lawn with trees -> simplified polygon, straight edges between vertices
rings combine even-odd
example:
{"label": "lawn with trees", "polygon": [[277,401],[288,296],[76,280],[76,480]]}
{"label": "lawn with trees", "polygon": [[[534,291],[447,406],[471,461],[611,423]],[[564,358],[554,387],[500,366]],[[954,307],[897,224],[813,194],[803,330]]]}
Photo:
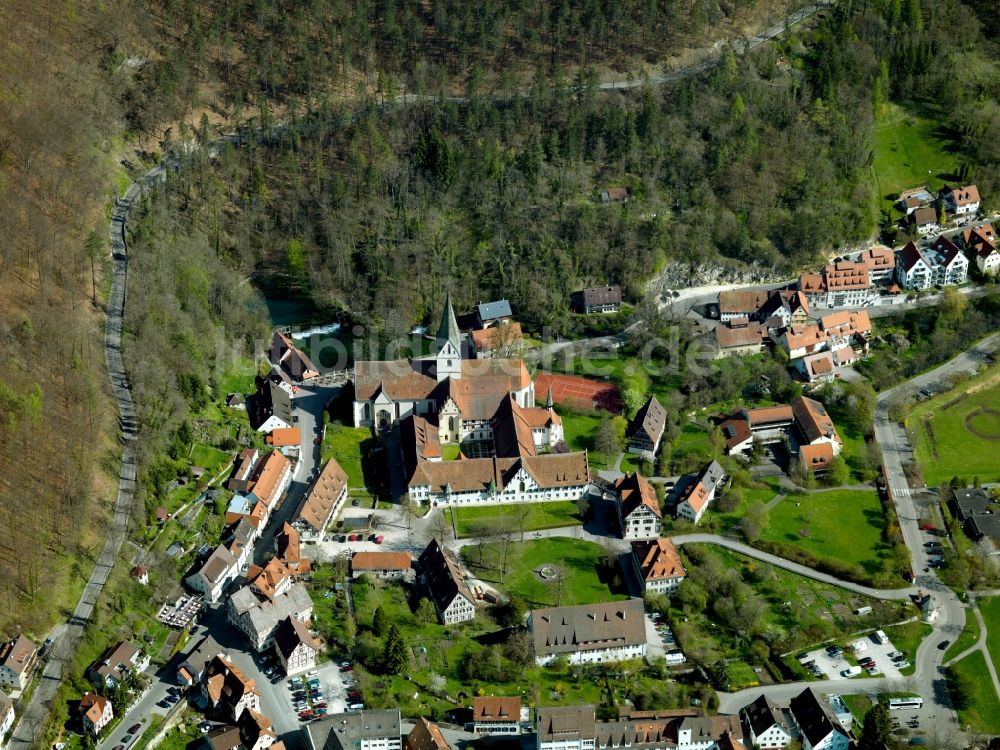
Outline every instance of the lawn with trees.
{"label": "lawn with trees", "polygon": [[962,383],[952,390],[916,405],[911,409],[908,420],[910,434],[915,437],[915,455],[928,486],[938,486],[957,476],[963,483],[971,483],[976,479],[986,482],[997,481],[1000,477],[995,461],[1000,439],[1000,371],[994,369],[972,381]]}
{"label": "lawn with trees", "polygon": [[761,531],[758,545],[778,554],[788,550],[800,550],[829,567],[837,568],[855,580],[881,580],[892,586],[905,584],[898,572],[905,556],[905,547],[886,541],[887,520],[878,493],[874,491],[832,489],[815,491],[804,495],[790,495],[769,510],[767,524]]}
{"label": "lawn with trees", "polygon": [[591,541],[561,537],[516,542],[516,534],[502,540],[483,534],[462,548],[462,558],[475,576],[493,584],[502,591],[520,597],[532,608],[575,605],[627,598],[627,592],[617,554],[607,547]]}
{"label": "lawn with trees", "polygon": [[649,666],[638,660],[621,664],[571,667],[561,660],[548,667],[536,667],[529,635],[521,626],[530,605],[517,595],[503,605],[481,608],[475,620],[447,627],[438,624],[431,600],[410,586],[360,577],[351,584],[356,609],[347,649],[355,659],[355,675],[366,706],[372,708],[399,707],[405,715],[423,715],[433,720],[443,720],[447,712],[468,704],[473,695],[516,695],[535,706],[597,704],[602,716],[611,716],[625,698],[644,710],[684,707],[694,698],[712,706],[712,688],[699,683],[693,674],[669,681],[663,664]]}
{"label": "lawn with trees", "polygon": [[482,532],[492,532],[499,528],[513,529],[521,537],[527,532],[545,529],[578,526],[582,524],[580,505],[572,501],[553,501],[548,502],[476,507],[452,507],[450,511],[460,538],[473,536]]}
{"label": "lawn with trees", "polygon": [[968,726],[976,733],[1000,734],[1000,704],[993,686],[983,654],[977,650],[946,669],[946,678],[952,703],[958,714],[959,725],[963,727]]}
{"label": "lawn with trees", "polygon": [[672,599],[651,598],[651,604],[666,614],[680,646],[691,661],[708,668],[724,659],[738,659],[767,670],[774,679],[805,678],[781,658],[781,654],[806,648],[833,638],[844,638],[858,629],[860,621],[853,613],[858,606],[872,606],[874,611],[863,623],[869,627],[886,625],[904,616],[905,604],[870,600],[733,553],[706,545],[683,545],[681,549],[688,577]]}

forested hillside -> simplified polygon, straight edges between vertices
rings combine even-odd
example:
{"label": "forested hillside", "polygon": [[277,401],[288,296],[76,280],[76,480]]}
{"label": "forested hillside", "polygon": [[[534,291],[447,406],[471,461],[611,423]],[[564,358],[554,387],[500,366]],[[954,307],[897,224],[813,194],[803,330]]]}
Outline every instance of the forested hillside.
{"label": "forested hillside", "polygon": [[196,0],[146,0],[136,4],[135,26],[151,44],[130,46],[124,39],[107,53],[115,62],[140,54],[145,59],[125,101],[132,124],[144,131],[209,104],[239,120],[249,115],[306,106],[321,101],[354,100],[370,95],[386,101],[403,92],[426,94],[507,91],[536,79],[545,80],[559,66],[571,70],[588,65],[602,72],[637,70],[645,64],[666,62],[686,49],[738,38],[747,30],[759,28],[805,2],[801,0],[688,0],[596,2],[589,0],[531,2],[527,0],[431,0],[312,0],[306,3],[259,0],[207,3]]}
{"label": "forested hillside", "polygon": [[[428,103],[393,109],[319,106],[291,120],[276,141],[265,138],[222,156],[219,180],[204,178],[196,186],[206,226],[225,253],[262,286],[301,291],[323,307],[338,308],[397,333],[430,314],[448,283],[463,305],[497,294],[511,298],[525,322],[569,334],[573,323],[565,308],[569,291],[587,283],[619,283],[634,302],[643,295],[647,280],[666,262],[697,264],[722,260],[758,267],[762,273],[792,273],[850,242],[873,237],[881,219],[873,171],[872,125],[888,102],[935,113],[969,179],[978,179],[987,202],[996,202],[997,118],[984,88],[998,81],[995,52],[969,7],[957,2],[925,9],[915,0],[844,4],[817,25],[739,59],[730,54],[711,73],[677,83],[624,93],[600,93],[587,69],[571,80],[554,75],[521,95],[494,97],[479,91],[464,102]],[[612,184],[629,187],[632,199],[624,205],[600,205],[599,192]]]}
{"label": "forested hillside", "polygon": [[100,290],[92,285],[102,266],[106,231],[102,212],[113,178],[107,147],[115,129],[117,106],[88,53],[98,39],[95,30],[110,19],[90,8],[74,16],[61,7],[0,2],[4,31],[0,45],[0,261],[0,609],[0,635],[19,630],[43,636],[61,606],[76,598],[103,542],[95,520],[107,512],[117,483],[117,448],[109,440],[118,422],[106,396],[101,324]]}

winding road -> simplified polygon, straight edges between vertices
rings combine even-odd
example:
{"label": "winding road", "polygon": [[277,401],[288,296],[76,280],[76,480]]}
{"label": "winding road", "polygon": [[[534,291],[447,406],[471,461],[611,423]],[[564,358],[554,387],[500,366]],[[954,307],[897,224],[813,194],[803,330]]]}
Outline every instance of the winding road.
{"label": "winding road", "polygon": [[27,750],[42,744],[52,702],[63,679],[64,668],[71,667],[80,641],[88,624],[127,534],[136,485],[136,451],[134,443],[138,428],[131,391],[124,369],[121,347],[127,280],[127,247],[124,229],[128,214],[145,186],[160,178],[165,168],[161,166],[150,171],[143,179],[129,187],[124,196],[115,203],[110,226],[110,246],[113,265],[113,279],[106,310],[105,339],[106,364],[114,396],[118,406],[123,446],[118,492],[105,544],[71,617],[53,641],[38,685],[14,729],[8,746],[14,750]]}

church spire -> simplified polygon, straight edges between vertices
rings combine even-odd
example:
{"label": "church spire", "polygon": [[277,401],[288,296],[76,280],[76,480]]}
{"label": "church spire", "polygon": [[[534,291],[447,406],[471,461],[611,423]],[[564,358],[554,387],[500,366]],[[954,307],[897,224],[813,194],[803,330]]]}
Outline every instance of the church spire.
{"label": "church spire", "polygon": [[461,337],[453,307],[450,292],[449,290],[446,294],[445,307],[442,315],[441,322],[436,337],[436,343],[439,350],[443,348],[446,342],[450,342],[456,353],[461,352]]}
{"label": "church spire", "polygon": [[552,410],[554,406],[553,393],[551,383],[548,387],[546,401],[546,409]]}

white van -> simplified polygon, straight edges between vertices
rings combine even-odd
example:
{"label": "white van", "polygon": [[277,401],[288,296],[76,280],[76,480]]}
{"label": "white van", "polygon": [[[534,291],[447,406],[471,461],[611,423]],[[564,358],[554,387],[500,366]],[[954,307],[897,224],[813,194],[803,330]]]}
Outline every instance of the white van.
{"label": "white van", "polygon": [[347,706],[347,710],[350,712],[362,711],[365,707],[363,703],[354,703]]}
{"label": "white van", "polygon": [[860,616],[871,614],[873,612],[873,608],[870,606],[864,606],[855,610],[855,615]]}
{"label": "white van", "polygon": [[862,669],[858,666],[852,666],[841,672],[841,676],[847,678],[851,678],[859,675],[862,673]]}
{"label": "white van", "polygon": [[850,649],[855,653],[859,653],[866,650],[868,646],[864,640],[858,640],[850,645]]}
{"label": "white van", "polygon": [[877,630],[872,637],[874,641],[878,644],[884,644],[888,642],[888,637],[883,630]]}

